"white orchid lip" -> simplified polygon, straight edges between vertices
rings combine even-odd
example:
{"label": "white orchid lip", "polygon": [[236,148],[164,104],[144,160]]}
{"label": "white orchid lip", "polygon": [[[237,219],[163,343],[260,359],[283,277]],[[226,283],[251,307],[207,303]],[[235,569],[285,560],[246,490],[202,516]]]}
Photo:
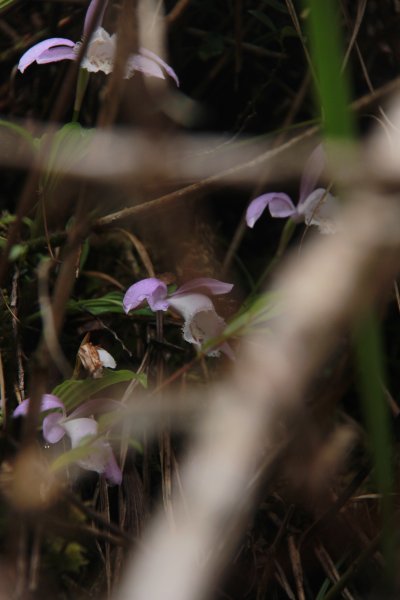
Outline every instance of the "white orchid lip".
{"label": "white orchid lip", "polygon": [[[225,325],[225,321],[216,312],[212,301],[206,296],[202,294],[191,293],[182,295],[172,296],[169,300],[169,305],[183,317],[184,322],[182,330],[184,339],[188,342],[200,347],[205,343],[212,339],[217,337],[223,332]],[[211,351],[209,355],[216,355],[216,351]]]}

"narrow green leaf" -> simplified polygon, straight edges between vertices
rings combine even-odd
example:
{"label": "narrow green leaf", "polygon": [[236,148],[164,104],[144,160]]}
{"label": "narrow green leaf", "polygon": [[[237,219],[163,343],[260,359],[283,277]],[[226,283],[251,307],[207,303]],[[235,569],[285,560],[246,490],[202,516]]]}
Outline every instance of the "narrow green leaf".
{"label": "narrow green leaf", "polygon": [[389,572],[394,573],[393,501],[391,493],[393,489],[392,440],[388,408],[384,393],[383,383],[385,379],[383,361],[384,354],[380,326],[375,314],[371,312],[362,321],[356,333],[356,347],[358,370],[358,380],[364,415],[373,458],[375,478],[377,486],[382,495],[383,544]]}
{"label": "narrow green leaf", "polygon": [[355,125],[353,117],[349,110],[350,98],[350,87],[346,71],[342,74],[341,69],[343,55],[342,50],[343,46],[338,16],[339,3],[333,0],[307,0],[305,5],[310,8],[308,21],[309,25],[312,57],[318,80],[316,84],[322,110],[325,132],[328,138],[344,138],[351,139],[355,132]]}
{"label": "narrow green leaf", "polygon": [[133,379],[137,379],[143,387],[147,388],[147,377],[145,373],[139,374],[129,370],[119,370],[117,371],[107,371],[101,378],[97,379],[73,380],[74,379],[66,380],[54,388],[52,393],[61,399],[64,403],[68,411],[72,410],[82,402],[86,400],[90,397],[111,386],[116,384],[130,381]]}

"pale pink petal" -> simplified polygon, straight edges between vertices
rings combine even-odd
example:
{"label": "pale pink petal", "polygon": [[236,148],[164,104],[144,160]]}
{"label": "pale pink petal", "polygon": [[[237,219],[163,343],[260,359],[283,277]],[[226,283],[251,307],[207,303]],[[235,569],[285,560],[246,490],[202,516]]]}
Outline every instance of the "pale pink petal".
{"label": "pale pink petal", "polygon": [[152,51],[142,47],[140,49],[140,53],[144,56],[154,61],[163,67],[163,68],[170,77],[173,78],[179,88],[179,80],[175,72],[162,58]]}
{"label": "pale pink petal", "polygon": [[117,463],[113,452],[111,446],[108,445],[108,459],[106,464],[104,470],[103,474],[110,484],[115,485],[120,485],[122,481],[122,473]]}
{"label": "pale pink petal", "polygon": [[[40,411],[42,412],[53,409],[57,408],[61,408],[64,414],[65,409],[63,402],[56,396],[52,394],[46,394],[42,396],[41,403]],[[19,406],[15,409],[13,413],[13,417],[24,416],[28,413],[30,399],[28,398],[19,404]]]}
{"label": "pale pink petal", "polygon": [[[220,336],[225,327],[225,322],[216,312],[213,303],[206,295],[191,293],[173,296],[169,300],[170,306],[182,316],[184,321],[182,332],[185,340],[199,347],[213,338]],[[211,357],[219,354],[218,350],[213,350],[208,353]]]}
{"label": "pale pink petal", "polygon": [[[116,461],[109,443],[101,439],[96,439],[93,444],[87,446],[87,452],[83,458],[76,461],[78,465],[87,470],[94,471],[100,474],[104,474],[111,484],[119,484],[122,479],[122,475]],[[63,425],[71,440],[71,444],[72,448],[79,447],[86,437],[96,435],[98,431],[98,424],[94,419],[88,418],[79,418],[65,421]]]}
{"label": "pale pink petal", "polygon": [[294,215],[296,213],[296,209],[292,201],[288,195],[284,193],[271,192],[260,196],[251,201],[246,212],[246,222],[248,226],[252,228],[269,204],[271,215],[274,217],[282,218]]}
{"label": "pale pink petal", "polygon": [[[90,25],[92,27],[92,31],[95,31],[102,23],[104,17],[104,13],[108,4],[108,0],[91,0],[85,16],[83,35],[85,36],[88,34]],[[98,10],[100,11],[97,18],[96,23],[92,23],[94,16],[96,10],[99,4],[103,6]]]}
{"label": "pale pink petal", "polygon": [[129,78],[133,75],[135,71],[142,72],[144,75],[151,76],[162,79],[165,79],[165,76],[160,66],[154,61],[142,55],[137,54],[135,55],[131,55],[128,59],[126,69],[126,73],[125,77]]}
{"label": "pale pink petal", "polygon": [[71,444],[72,448],[79,446],[84,438],[88,436],[96,435],[98,430],[98,424],[94,419],[90,418],[77,418],[75,419],[69,419],[64,421],[63,425],[71,440]]}
{"label": "pale pink petal", "polygon": [[46,441],[52,444],[54,444],[61,440],[64,436],[66,432],[64,428],[60,423],[65,417],[61,414],[57,412],[56,413],[52,413],[46,416],[43,421],[42,428],[43,436]]}
{"label": "pale pink petal", "polygon": [[53,62],[57,62],[63,60],[76,60],[77,54],[73,48],[59,46],[45,51],[37,58],[36,62],[39,64],[45,64]]}
{"label": "pale pink petal", "polygon": [[168,308],[167,293],[167,287],[165,283],[156,278],[146,278],[132,285],[127,291],[123,300],[123,307],[126,313],[139,306],[142,302],[146,300],[153,311],[161,310],[165,312]]}
{"label": "pale pink petal", "polygon": [[22,55],[19,62],[18,67],[19,70],[22,74],[26,68],[39,59],[42,54],[51,48],[59,46],[69,47],[71,48],[75,46],[74,42],[68,39],[62,38],[49,38],[35,45]]}
{"label": "pale pink petal", "polygon": [[319,227],[321,233],[334,233],[337,229],[337,215],[339,208],[338,200],[324,188],[318,188],[311,193],[298,208],[298,214],[302,216],[306,225],[314,225]]}
{"label": "pale pink petal", "polygon": [[228,293],[232,290],[233,284],[220,281],[215,279],[209,278],[197,278],[189,281],[184,284],[177,289],[171,296],[175,296],[183,293],[194,292],[199,292],[206,291],[213,295],[219,295]]}

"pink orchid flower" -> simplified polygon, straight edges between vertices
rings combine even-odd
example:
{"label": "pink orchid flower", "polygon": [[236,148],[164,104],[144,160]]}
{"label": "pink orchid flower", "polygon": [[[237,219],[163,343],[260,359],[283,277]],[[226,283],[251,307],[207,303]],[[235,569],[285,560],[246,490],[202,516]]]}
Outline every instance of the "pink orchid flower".
{"label": "pink orchid flower", "polygon": [[[152,311],[167,311],[170,307],[182,316],[184,323],[182,329],[184,340],[200,348],[205,343],[212,339],[221,335],[226,325],[224,319],[217,314],[211,300],[204,292],[214,295],[226,294],[233,288],[233,284],[223,282],[209,278],[200,278],[194,279],[184,284],[172,294],[168,294],[167,284],[156,278],[146,278],[132,285],[127,291],[123,300],[123,306],[126,313],[140,305],[143,301],[147,301]],[[232,358],[234,357],[232,350],[228,344],[224,343],[218,349],[214,349],[208,352],[208,356],[218,356],[220,350]]]}
{"label": "pink orchid flower", "polygon": [[[91,0],[85,18],[83,37],[87,36],[91,22],[97,6],[102,5],[95,29],[91,37],[84,57],[80,66],[90,72],[96,72],[101,71],[107,74],[111,73],[113,69],[116,46],[116,34],[110,35],[101,25],[108,0]],[[81,42],[77,42],[64,38],[49,38],[35,45],[22,55],[18,65],[19,72],[24,73],[25,69],[33,63],[44,64],[66,60],[76,60],[78,55]],[[165,79],[164,71],[179,85],[179,80],[174,70],[154,52],[144,48],[140,48],[139,53],[129,56],[125,69],[125,78],[130,78],[137,70],[148,76]]]}
{"label": "pink orchid flower", "polygon": [[[92,400],[83,404],[67,417],[64,404],[57,396],[50,394],[44,394],[41,400],[41,412],[57,409],[43,418],[42,430],[44,439],[51,444],[56,444],[67,434],[70,439],[72,448],[79,447],[87,436],[96,436],[98,432],[98,424],[94,418],[80,416],[94,411],[95,404]],[[122,480],[122,474],[109,443],[103,439],[96,439],[85,457],[76,461],[78,465],[87,470],[94,471],[105,476],[109,483],[113,485],[120,485]],[[13,412],[13,417],[26,416],[29,406],[29,399],[25,399]]]}
{"label": "pink orchid flower", "polygon": [[268,206],[271,216],[275,218],[285,218],[290,217],[296,221],[304,221],[307,226],[314,225],[318,227],[321,233],[326,234],[335,233],[337,229],[336,214],[338,210],[338,203],[335,197],[323,188],[314,188],[323,169],[325,160],[324,154],[321,144],[312,153],[307,162],[301,179],[299,199],[296,207],[287,193],[273,192],[261,195],[250,202],[246,212],[246,221],[248,226],[252,228]]}

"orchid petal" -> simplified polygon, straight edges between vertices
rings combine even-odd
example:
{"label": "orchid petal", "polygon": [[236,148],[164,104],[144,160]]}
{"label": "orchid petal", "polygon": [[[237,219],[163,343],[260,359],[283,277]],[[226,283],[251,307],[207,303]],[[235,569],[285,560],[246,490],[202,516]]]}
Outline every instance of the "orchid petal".
{"label": "orchid petal", "polygon": [[302,204],[315,188],[319,178],[324,168],[325,162],[325,153],[322,144],[319,144],[310,155],[305,165],[300,184],[299,205]]}
{"label": "orchid petal", "polygon": [[[53,409],[57,408],[61,408],[64,414],[65,408],[63,402],[56,396],[52,394],[44,394],[42,397],[40,411],[42,412]],[[24,416],[28,413],[30,399],[28,398],[19,404],[19,406],[15,409],[13,413],[13,417]]]}
{"label": "orchid petal", "polygon": [[[116,35],[110,35],[104,28],[100,27],[93,33],[84,57],[80,66],[90,72],[96,72],[101,71],[109,75],[113,69],[114,59],[116,48]],[[75,46],[79,49],[80,43]]]}
{"label": "orchid petal", "polygon": [[[186,341],[200,347],[204,343],[211,339],[220,335],[225,327],[225,322],[216,312],[213,303],[206,295],[192,293],[190,294],[184,294],[171,297],[169,301],[170,306],[178,312],[184,318],[183,332],[183,336]],[[208,355],[213,356],[218,355],[218,350],[211,350]]]}
{"label": "orchid petal", "polygon": [[63,425],[71,440],[71,444],[72,448],[79,446],[84,438],[88,436],[96,435],[98,430],[98,425],[96,421],[91,418],[83,417],[81,418],[69,419],[65,421]]}
{"label": "orchid petal", "polygon": [[[83,458],[76,461],[83,469],[94,471],[100,474],[105,474],[106,477],[110,479],[110,483],[120,483],[122,479],[122,475],[116,462],[111,447],[108,442],[101,440],[95,440],[92,446],[88,446],[88,454]],[[78,418],[65,421],[64,427],[71,439],[71,444],[72,448],[79,447],[84,438],[90,435],[96,435],[98,431],[98,424],[94,419],[88,418]]]}
{"label": "orchid petal", "polygon": [[315,225],[319,227],[321,233],[334,233],[337,228],[336,217],[339,206],[337,199],[324,188],[318,188],[311,193],[298,208],[298,214],[303,216],[306,225]]}
{"label": "orchid petal", "polygon": [[59,46],[59,47],[50,48],[42,53],[36,60],[37,64],[44,64],[61,61],[62,60],[76,60],[77,56],[76,51],[72,48]]}
{"label": "orchid petal", "polygon": [[171,297],[185,293],[192,292],[204,291],[205,290],[209,293],[213,295],[219,295],[228,293],[233,289],[233,284],[224,282],[211,278],[197,278],[187,282],[178,288],[171,296]]}
{"label": "orchid petal", "polygon": [[[93,32],[100,26],[103,20],[105,11],[109,0],[91,0],[91,1],[87,10],[84,23],[83,36],[86,36],[89,32],[90,25],[93,31]],[[101,8],[97,18],[96,23],[92,23],[96,9],[99,4],[103,4],[102,8]]]}
{"label": "orchid petal", "polygon": [[140,54],[154,61],[163,67],[166,72],[176,83],[179,88],[179,80],[174,70],[158,55],[152,51],[142,47],[140,49]]}
{"label": "orchid petal", "polygon": [[109,352],[102,348],[97,348],[97,352],[101,363],[103,367],[109,368],[111,369],[115,369],[117,365],[115,360]]}
{"label": "orchid petal", "polygon": [[42,54],[51,48],[59,46],[69,47],[71,48],[75,46],[74,42],[68,39],[62,38],[49,38],[35,45],[22,55],[19,62],[18,66],[18,70],[22,73],[24,73],[25,69],[29,66],[34,62],[38,60]]}
{"label": "orchid petal", "polygon": [[110,484],[115,485],[120,485],[122,481],[122,473],[117,463],[113,452],[111,446],[107,443],[108,449],[108,459],[104,471],[104,475]]}
{"label": "orchid petal", "polygon": [[151,309],[154,311],[160,310],[165,311],[168,309],[167,293],[167,287],[165,283],[156,278],[146,278],[132,285],[127,291],[123,300],[123,307],[126,313],[140,305],[146,299]]}
{"label": "orchid petal", "polygon": [[142,72],[144,75],[151,76],[162,79],[165,79],[165,76],[160,66],[154,61],[145,56],[138,54],[134,54],[136,55],[132,55],[128,58],[125,77],[130,78],[134,73],[136,71]]}
{"label": "orchid petal", "polygon": [[52,413],[43,418],[42,430],[44,439],[49,443],[54,444],[60,441],[64,436],[66,432],[64,428],[60,423],[64,418],[60,413]]}
{"label": "orchid petal", "polygon": [[246,212],[246,222],[248,226],[252,228],[264,211],[267,206],[270,205],[270,212],[273,217],[283,218],[292,215],[296,213],[296,209],[292,201],[288,195],[284,193],[271,192],[260,196],[251,201]]}

